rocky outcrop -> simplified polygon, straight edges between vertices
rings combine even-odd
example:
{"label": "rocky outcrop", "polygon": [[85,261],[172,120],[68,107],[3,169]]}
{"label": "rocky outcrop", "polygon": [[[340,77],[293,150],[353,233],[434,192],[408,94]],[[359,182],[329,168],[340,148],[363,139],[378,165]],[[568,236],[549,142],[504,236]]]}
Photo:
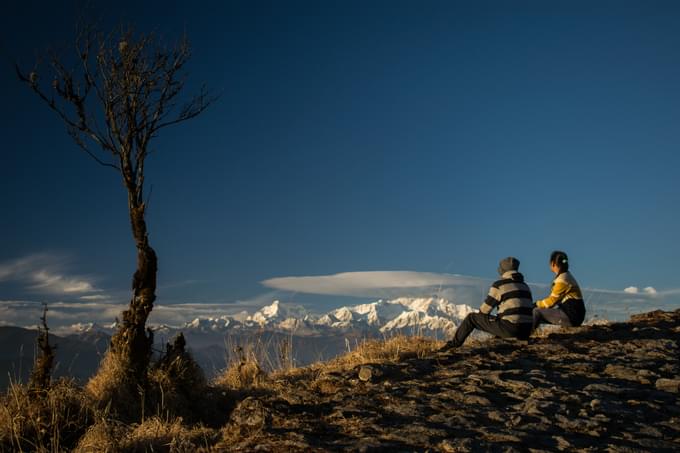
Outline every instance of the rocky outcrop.
{"label": "rocky outcrop", "polygon": [[[277,381],[274,390],[243,402],[251,411],[254,406],[259,417],[256,424],[243,415],[244,411],[235,411],[231,427],[245,434],[229,444],[232,451],[250,451],[256,448],[266,451],[349,450],[445,451],[680,451],[680,365],[679,361],[680,309],[673,312],[654,312],[633,317],[630,322],[565,329],[526,341],[492,340],[465,346],[453,352],[431,355],[395,363],[366,364],[331,373],[310,370]],[[245,426],[239,430],[239,419]]]}

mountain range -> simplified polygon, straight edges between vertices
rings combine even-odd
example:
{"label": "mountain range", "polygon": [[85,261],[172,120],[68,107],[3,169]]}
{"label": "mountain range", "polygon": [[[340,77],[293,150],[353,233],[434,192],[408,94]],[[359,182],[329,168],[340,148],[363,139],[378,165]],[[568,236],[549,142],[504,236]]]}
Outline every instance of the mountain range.
{"label": "mountain range", "polygon": [[[274,301],[251,314],[244,312],[229,316],[197,318],[178,326],[152,325],[157,351],[162,351],[165,343],[181,332],[185,337],[192,354],[209,376],[216,374],[245,351],[259,356],[260,362],[274,368],[286,365],[302,366],[320,360],[327,360],[353,348],[365,339],[386,337],[398,334],[421,335],[443,338],[451,336],[462,319],[473,310],[468,305],[458,305],[440,297],[418,298],[406,297],[338,308],[321,315],[310,314],[304,307]],[[83,381],[95,371],[111,336],[117,327],[115,323],[104,325],[93,323],[79,323],[66,328],[59,328],[59,336],[51,335],[53,343],[57,345],[57,375],[69,375]],[[20,380],[25,380],[32,361],[36,334],[34,330],[2,326],[0,330],[1,347],[0,354],[0,376],[5,377],[9,374]],[[0,389],[6,387],[7,379],[0,379]]]}

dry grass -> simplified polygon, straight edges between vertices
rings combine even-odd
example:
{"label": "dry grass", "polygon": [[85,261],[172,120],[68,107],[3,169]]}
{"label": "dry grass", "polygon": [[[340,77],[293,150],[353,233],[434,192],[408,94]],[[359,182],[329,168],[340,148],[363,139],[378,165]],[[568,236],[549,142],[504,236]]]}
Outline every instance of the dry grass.
{"label": "dry grass", "polygon": [[27,385],[12,384],[5,395],[0,400],[0,450],[5,451],[25,450],[30,451],[59,451],[72,448],[94,420],[93,412],[82,390],[72,380],[58,380],[47,389],[39,392],[32,391]]}
{"label": "dry grass", "polygon": [[426,337],[418,336],[411,337],[403,335],[396,335],[396,336],[384,339],[366,340],[358,345],[356,349],[329,361],[326,366],[335,368],[348,369],[361,365],[371,363],[394,363],[413,358],[422,358],[432,353],[442,346],[443,343]]}
{"label": "dry grass", "polygon": [[90,428],[81,439],[74,451],[78,453],[96,453],[103,452],[107,453],[130,452],[180,452],[195,451],[200,448],[207,450],[219,440],[220,435],[219,431],[199,426],[189,427],[184,424],[181,418],[166,420],[159,417],[152,417],[138,424],[126,425],[110,420],[101,420]]}
{"label": "dry grass", "polygon": [[[426,338],[399,335],[389,338],[363,341],[347,353],[328,362],[319,362],[304,368],[292,367],[290,344],[280,345],[255,342],[233,347],[230,366],[211,383],[207,382],[201,369],[188,353],[168,355],[149,369],[148,388],[145,394],[130,389],[124,360],[110,352],[106,354],[96,375],[82,389],[69,381],[61,381],[52,386],[41,399],[32,398],[28,387],[14,385],[2,399],[0,410],[0,450],[57,451],[74,449],[79,452],[165,451],[211,450],[225,440],[223,429],[234,424],[228,420],[233,407],[251,396],[267,393],[294,391],[294,382],[301,382],[323,394],[333,394],[343,382],[332,375],[366,364],[395,363],[412,358],[425,357],[441,346],[442,342]],[[125,412],[120,409],[129,406]]]}
{"label": "dry grass", "polygon": [[259,364],[253,360],[233,363],[218,376],[214,379],[214,385],[228,390],[237,391],[244,391],[264,387],[268,381],[268,377]]}
{"label": "dry grass", "polygon": [[129,429],[126,425],[118,421],[102,418],[89,428],[85,434],[80,439],[73,451],[79,453],[116,453],[121,451],[120,444],[122,439],[124,439]]}
{"label": "dry grass", "polygon": [[147,406],[147,412],[169,419],[180,417],[189,423],[205,423],[211,426],[224,422],[232,405],[224,389],[209,385],[201,368],[188,352],[182,352],[169,355],[157,363],[149,373],[149,392]]}
{"label": "dry grass", "polygon": [[266,350],[260,341],[254,343],[250,343],[243,345],[234,344],[229,348],[228,367],[214,379],[213,384],[218,387],[231,391],[245,391],[265,386],[269,380],[267,374],[263,369],[265,360]]}
{"label": "dry grass", "polygon": [[129,362],[121,355],[108,350],[105,355],[96,373],[88,382],[85,387],[86,393],[96,408],[126,420],[132,420],[139,419],[143,413],[145,396],[142,391],[131,383],[129,376]]}
{"label": "dry grass", "polygon": [[335,394],[339,387],[345,385],[343,381],[338,379],[338,375],[356,368],[361,365],[398,363],[411,358],[424,358],[441,347],[444,342],[421,336],[413,337],[402,335],[397,335],[393,337],[380,339],[369,339],[357,344],[357,348],[326,362],[318,362],[306,367],[296,368],[276,371],[271,374],[270,379],[276,391],[284,391],[291,384],[306,382],[311,389],[322,394]]}
{"label": "dry grass", "polygon": [[272,382],[270,376],[274,373],[288,372],[295,369],[293,364],[292,337],[277,341],[270,339],[266,341],[259,337],[249,339],[242,343],[236,339],[230,338],[227,342],[227,368],[214,379],[213,384],[218,387],[229,391],[242,393],[255,390],[271,389]]}
{"label": "dry grass", "polygon": [[177,419],[170,421],[165,421],[157,417],[153,417],[136,426],[129,432],[121,446],[121,451],[134,452],[146,452],[150,451],[159,452],[163,451],[172,452],[183,452],[194,450],[200,446],[208,447],[216,441],[216,434],[211,430],[201,427],[189,428],[182,424],[182,419]]}

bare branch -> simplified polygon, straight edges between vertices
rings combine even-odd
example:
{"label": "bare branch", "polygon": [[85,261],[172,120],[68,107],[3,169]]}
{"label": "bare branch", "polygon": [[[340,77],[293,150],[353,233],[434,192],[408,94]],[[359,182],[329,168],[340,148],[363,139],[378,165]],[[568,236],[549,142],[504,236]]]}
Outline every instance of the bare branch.
{"label": "bare branch", "polygon": [[204,111],[212,104],[218,100],[220,96],[214,95],[210,95],[203,86],[201,92],[182,108],[178,116],[173,120],[162,123],[156,126],[153,131],[153,133],[165,127],[189,120],[199,115]]}
{"label": "bare branch", "polygon": [[92,158],[98,163],[103,166],[107,167],[111,167],[119,172],[121,171],[120,167],[116,165],[111,163],[105,162],[98,158],[94,153],[90,151],[85,142],[81,139],[79,130],[73,128],[69,128],[68,131],[69,135],[73,138],[77,145],[82,149]]}

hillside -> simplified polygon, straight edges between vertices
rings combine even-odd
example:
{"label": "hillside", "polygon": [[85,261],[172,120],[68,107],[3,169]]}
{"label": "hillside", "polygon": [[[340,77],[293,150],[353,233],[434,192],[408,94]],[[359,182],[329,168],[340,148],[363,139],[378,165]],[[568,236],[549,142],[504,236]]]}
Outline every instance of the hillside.
{"label": "hillside", "polygon": [[[79,451],[226,451],[325,451],[329,450],[460,451],[678,451],[680,447],[680,369],[678,341],[680,337],[680,310],[633,316],[629,322],[541,332],[528,342],[495,340],[475,341],[451,353],[436,353],[439,342],[417,337],[396,337],[386,341],[365,343],[353,352],[328,362],[266,374],[244,357],[204,390],[205,400],[193,408],[212,415],[197,416],[194,424],[190,424],[192,413],[173,419],[163,410],[141,423],[125,424],[110,418],[90,417],[72,441]],[[0,447],[11,449],[12,442],[6,429],[0,433]]]}
{"label": "hillside", "polygon": [[[250,437],[243,437],[235,446],[244,452],[257,446],[271,451],[287,449],[366,449],[468,451],[507,449],[625,451],[678,451],[680,447],[680,370],[678,342],[680,338],[680,310],[634,316],[630,322],[570,329],[533,339],[529,342],[491,340],[463,348],[453,353],[423,355],[391,363],[379,363],[372,366],[372,376],[365,382],[359,378],[360,366],[344,371],[322,366],[301,370],[276,381],[276,390],[247,403],[246,407],[257,406],[266,417],[265,425]],[[248,411],[236,409],[235,414],[248,421]]]}

